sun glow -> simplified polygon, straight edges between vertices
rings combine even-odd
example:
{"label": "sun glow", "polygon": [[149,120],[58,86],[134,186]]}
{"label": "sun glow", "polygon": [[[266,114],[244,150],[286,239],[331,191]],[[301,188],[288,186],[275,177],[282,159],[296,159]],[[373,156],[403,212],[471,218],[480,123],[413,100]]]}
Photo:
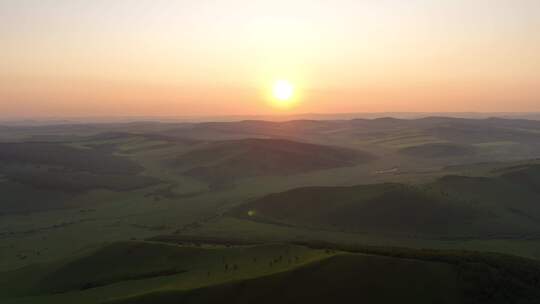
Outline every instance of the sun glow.
{"label": "sun glow", "polygon": [[272,88],[272,94],[275,101],[275,104],[281,107],[287,107],[291,106],[294,100],[295,89],[292,83],[286,80],[277,80],[274,84]]}

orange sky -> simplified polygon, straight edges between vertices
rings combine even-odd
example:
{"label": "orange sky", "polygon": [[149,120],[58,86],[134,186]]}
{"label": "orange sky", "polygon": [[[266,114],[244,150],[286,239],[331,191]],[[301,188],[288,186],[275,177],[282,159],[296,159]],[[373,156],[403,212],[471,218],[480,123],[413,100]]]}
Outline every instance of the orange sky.
{"label": "orange sky", "polygon": [[[540,0],[385,0],[327,1],[323,0],[271,1],[239,0],[220,1],[116,0],[7,0],[0,2],[0,116],[159,116],[299,113],[374,112],[540,111]],[[285,110],[273,106],[267,90],[276,79],[286,79],[294,84],[298,95],[298,104]]]}

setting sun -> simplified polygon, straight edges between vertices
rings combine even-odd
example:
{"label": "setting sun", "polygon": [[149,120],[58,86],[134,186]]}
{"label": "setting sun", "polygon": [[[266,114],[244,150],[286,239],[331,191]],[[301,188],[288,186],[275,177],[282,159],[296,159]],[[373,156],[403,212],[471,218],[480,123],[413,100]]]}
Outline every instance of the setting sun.
{"label": "setting sun", "polygon": [[272,94],[274,98],[278,105],[283,106],[288,106],[292,103],[295,91],[293,84],[286,80],[279,80],[274,83],[274,84],[272,88]]}

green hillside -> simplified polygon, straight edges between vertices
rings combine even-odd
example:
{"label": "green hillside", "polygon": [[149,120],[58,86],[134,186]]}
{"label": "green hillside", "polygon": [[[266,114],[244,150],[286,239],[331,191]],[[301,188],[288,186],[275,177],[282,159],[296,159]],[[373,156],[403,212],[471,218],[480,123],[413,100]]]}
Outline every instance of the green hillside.
{"label": "green hillside", "polygon": [[213,243],[201,244],[197,247],[151,242],[122,242],[108,245],[98,250],[63,261],[31,266],[0,274],[0,300],[4,303],[147,303],[158,304],[183,303],[251,303],[255,301],[265,303],[289,303],[308,302],[319,303],[361,301],[372,303],[395,303],[401,301],[407,303],[506,303],[510,298],[512,303],[533,303],[540,295],[540,265],[537,261],[498,254],[458,251],[417,250],[401,248],[333,245],[329,243],[301,242],[290,244],[264,244],[224,247]]}
{"label": "green hillside", "polygon": [[178,290],[188,290],[204,286],[218,284],[238,279],[247,279],[279,272],[327,257],[330,254],[321,249],[312,249],[302,246],[282,244],[268,244],[228,247],[210,244],[206,246],[182,246],[152,242],[131,241],[110,244],[90,253],[57,262],[35,265],[0,274],[0,301],[10,303],[71,303],[75,300],[79,303],[96,303],[106,299],[174,288]]}
{"label": "green hillside", "polygon": [[97,189],[128,192],[158,184],[162,182],[157,178],[140,174],[145,169],[140,164],[126,157],[115,155],[114,150],[108,146],[104,149],[104,144],[93,146],[94,142],[85,140],[81,142],[73,141],[82,147],[75,147],[59,143],[28,142],[20,143],[0,143],[0,174],[3,178],[0,182],[0,188],[3,198],[0,202],[0,214],[17,214],[58,209],[77,206],[76,198],[87,192]]}
{"label": "green hillside", "polygon": [[479,237],[496,234],[503,234],[507,235],[529,233],[537,234],[540,230],[540,207],[537,203],[540,198],[538,191],[540,167],[533,165],[518,168],[499,176],[485,177],[445,176],[431,183],[416,186],[400,184],[377,184],[346,187],[314,187],[300,188],[265,196],[243,205],[236,209],[233,214],[239,217],[263,222],[356,232],[365,232],[379,234],[402,234],[431,236],[472,236]]}
{"label": "green hillside", "polygon": [[384,303],[491,303],[535,303],[539,296],[540,265],[534,261],[500,255],[457,252],[423,251],[394,249],[380,249],[377,255],[369,255],[354,253],[342,253],[284,272],[252,279],[231,282],[187,291],[169,290],[160,291],[108,302],[118,304],[137,304],[202,303],[222,303],[225,298],[230,303],[347,303],[351,302]]}

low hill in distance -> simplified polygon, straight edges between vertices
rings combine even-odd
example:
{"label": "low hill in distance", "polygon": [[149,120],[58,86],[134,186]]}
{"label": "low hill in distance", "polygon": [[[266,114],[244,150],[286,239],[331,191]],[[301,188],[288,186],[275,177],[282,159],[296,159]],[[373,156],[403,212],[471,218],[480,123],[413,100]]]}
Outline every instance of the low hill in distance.
{"label": "low hill in distance", "polygon": [[0,202],[0,215],[7,214],[29,213],[54,209],[60,209],[78,205],[72,201],[76,196],[95,189],[105,189],[113,191],[130,191],[155,185],[161,182],[157,178],[141,175],[144,168],[138,163],[126,157],[115,155],[113,150],[86,146],[82,147],[76,147],[61,143],[53,142],[18,142],[16,143],[0,143],[0,191],[2,195]]}
{"label": "low hill in distance", "polygon": [[113,174],[134,174],[138,173],[143,169],[140,165],[125,158],[112,155],[111,153],[103,153],[95,149],[88,149],[76,148],[61,144],[50,143],[23,142],[25,143],[0,143],[0,165],[5,163],[10,164],[28,164],[50,166],[58,166],[66,169],[78,171],[85,171],[94,173]]}
{"label": "low hill in distance", "polygon": [[454,144],[448,143],[433,143],[431,144],[425,144],[407,147],[400,150],[400,153],[411,156],[415,157],[424,158],[439,158],[462,157],[466,157],[471,156],[475,154],[475,150],[472,146]]}
{"label": "low hill in distance", "polygon": [[174,165],[187,168],[184,174],[215,184],[225,183],[235,179],[258,176],[280,176],[350,166],[371,161],[375,158],[368,153],[344,148],[299,142],[281,139],[243,139],[226,141],[210,142],[180,156],[174,160]]}

